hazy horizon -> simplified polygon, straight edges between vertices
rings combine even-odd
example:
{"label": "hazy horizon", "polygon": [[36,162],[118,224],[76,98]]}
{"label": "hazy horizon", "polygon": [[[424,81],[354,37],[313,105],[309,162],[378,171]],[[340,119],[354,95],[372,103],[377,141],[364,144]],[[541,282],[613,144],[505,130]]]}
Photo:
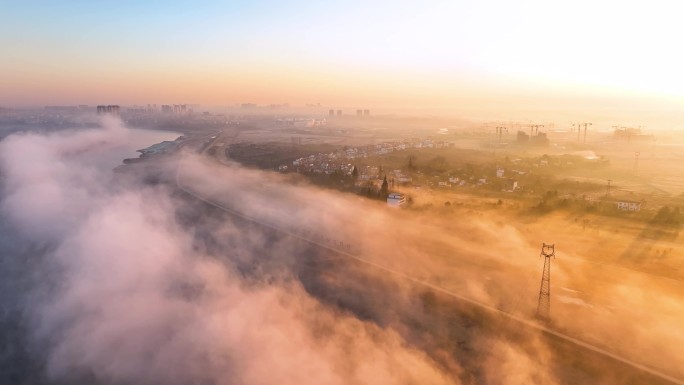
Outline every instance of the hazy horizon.
{"label": "hazy horizon", "polygon": [[[674,18],[676,14],[668,2],[649,3],[648,10],[639,4],[576,2],[559,6],[536,1],[470,3],[434,1],[419,5],[387,2],[331,4],[256,2],[201,2],[190,4],[159,2],[88,3],[75,1],[55,3],[6,1],[0,20],[0,42],[5,48],[6,60],[0,61],[0,107],[77,104],[197,103],[204,105],[229,105],[240,103],[345,106],[387,111],[405,109],[468,117],[490,114],[498,118],[520,118],[538,111],[558,111],[598,113],[612,109],[629,110],[645,116],[640,123],[649,124],[648,111],[677,110],[684,97],[684,84],[679,75],[684,59],[673,48],[683,28]],[[675,126],[680,116],[668,123]]]}

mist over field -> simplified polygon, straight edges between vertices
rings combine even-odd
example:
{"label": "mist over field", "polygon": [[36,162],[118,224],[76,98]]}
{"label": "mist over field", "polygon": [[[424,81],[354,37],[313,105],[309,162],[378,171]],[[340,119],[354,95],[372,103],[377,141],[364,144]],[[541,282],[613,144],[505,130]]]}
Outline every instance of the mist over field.
{"label": "mist over field", "polygon": [[[538,220],[494,211],[458,210],[443,213],[387,210],[383,203],[370,202],[352,195],[343,195],[302,185],[290,176],[245,169],[236,164],[216,165],[213,161],[190,156],[180,166],[180,180],[202,196],[248,214],[251,219],[276,226],[297,235],[313,238],[324,244],[351,243],[357,248],[350,251],[368,263],[386,268],[389,273],[419,280],[530,320],[536,309],[540,273],[544,261],[539,256],[540,243],[555,241],[558,258],[553,261],[554,327],[617,353],[626,358],[680,375],[684,362],[679,358],[684,336],[678,325],[684,310],[682,289],[679,280],[664,277],[659,273],[626,268],[617,262],[606,262],[607,256],[635,252],[635,244],[647,240],[632,239],[632,232],[609,227],[602,233],[586,233],[573,218],[554,216]],[[542,360],[530,359],[534,372],[543,373],[549,370]],[[531,343],[535,355],[545,354],[544,343]],[[221,181],[202,184],[202,180]],[[421,194],[413,192],[418,200]]]}

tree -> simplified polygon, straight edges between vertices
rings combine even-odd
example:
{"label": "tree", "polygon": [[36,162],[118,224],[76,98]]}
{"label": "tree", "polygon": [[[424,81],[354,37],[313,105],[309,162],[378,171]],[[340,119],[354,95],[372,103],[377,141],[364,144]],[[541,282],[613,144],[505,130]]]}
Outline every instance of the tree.
{"label": "tree", "polygon": [[661,208],[653,219],[653,222],[665,225],[675,226],[679,226],[680,222],[680,211],[679,207],[675,207],[671,209],[668,205]]}
{"label": "tree", "polygon": [[671,215],[669,206],[663,206],[658,212],[654,218],[654,222],[661,223],[666,223]]}
{"label": "tree", "polygon": [[444,171],[446,170],[448,166],[448,162],[446,160],[443,156],[436,156],[427,162],[427,167],[429,170],[436,171]]}
{"label": "tree", "polygon": [[355,180],[357,179],[359,174],[356,166],[353,166],[352,175],[352,176]]}
{"label": "tree", "polygon": [[415,165],[413,163],[413,158],[411,155],[409,158],[408,167],[407,165],[408,170],[413,170],[415,169]]}
{"label": "tree", "polygon": [[381,191],[382,197],[386,198],[388,194],[388,182],[386,176],[385,176],[382,184]]}

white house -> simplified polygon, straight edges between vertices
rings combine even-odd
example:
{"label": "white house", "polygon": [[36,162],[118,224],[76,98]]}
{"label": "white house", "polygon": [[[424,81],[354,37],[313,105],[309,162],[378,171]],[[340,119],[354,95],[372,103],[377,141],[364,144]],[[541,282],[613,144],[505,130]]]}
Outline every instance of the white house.
{"label": "white house", "polygon": [[503,188],[502,189],[503,191],[512,192],[518,190],[519,186],[518,187],[518,183],[515,179],[509,178],[508,178],[504,180]]}
{"label": "white house", "polygon": [[403,207],[405,206],[407,202],[406,198],[403,194],[399,193],[391,193],[388,195],[387,202],[388,206],[393,207]]}
{"label": "white house", "polygon": [[624,200],[626,201],[618,201],[617,203],[617,207],[619,210],[630,211],[640,211],[641,207],[641,202],[632,201],[628,201]]}

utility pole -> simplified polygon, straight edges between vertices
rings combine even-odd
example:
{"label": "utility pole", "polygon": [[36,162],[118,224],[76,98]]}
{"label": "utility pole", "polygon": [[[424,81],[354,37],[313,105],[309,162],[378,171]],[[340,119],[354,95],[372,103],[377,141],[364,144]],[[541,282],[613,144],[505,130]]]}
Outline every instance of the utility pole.
{"label": "utility pole", "polygon": [[549,244],[543,243],[540,255],[540,257],[544,257],[544,266],[539,295],[537,312],[536,313],[536,317],[545,322],[550,321],[550,279],[551,257],[555,258],[555,251],[554,244]]}
{"label": "utility pole", "polygon": [[609,196],[610,194],[611,183],[612,181],[613,180],[609,179],[607,181],[607,192],[606,196]]}
{"label": "utility pole", "polygon": [[635,152],[635,156],[634,171],[634,175],[637,175],[638,171],[638,167],[640,152]]}

